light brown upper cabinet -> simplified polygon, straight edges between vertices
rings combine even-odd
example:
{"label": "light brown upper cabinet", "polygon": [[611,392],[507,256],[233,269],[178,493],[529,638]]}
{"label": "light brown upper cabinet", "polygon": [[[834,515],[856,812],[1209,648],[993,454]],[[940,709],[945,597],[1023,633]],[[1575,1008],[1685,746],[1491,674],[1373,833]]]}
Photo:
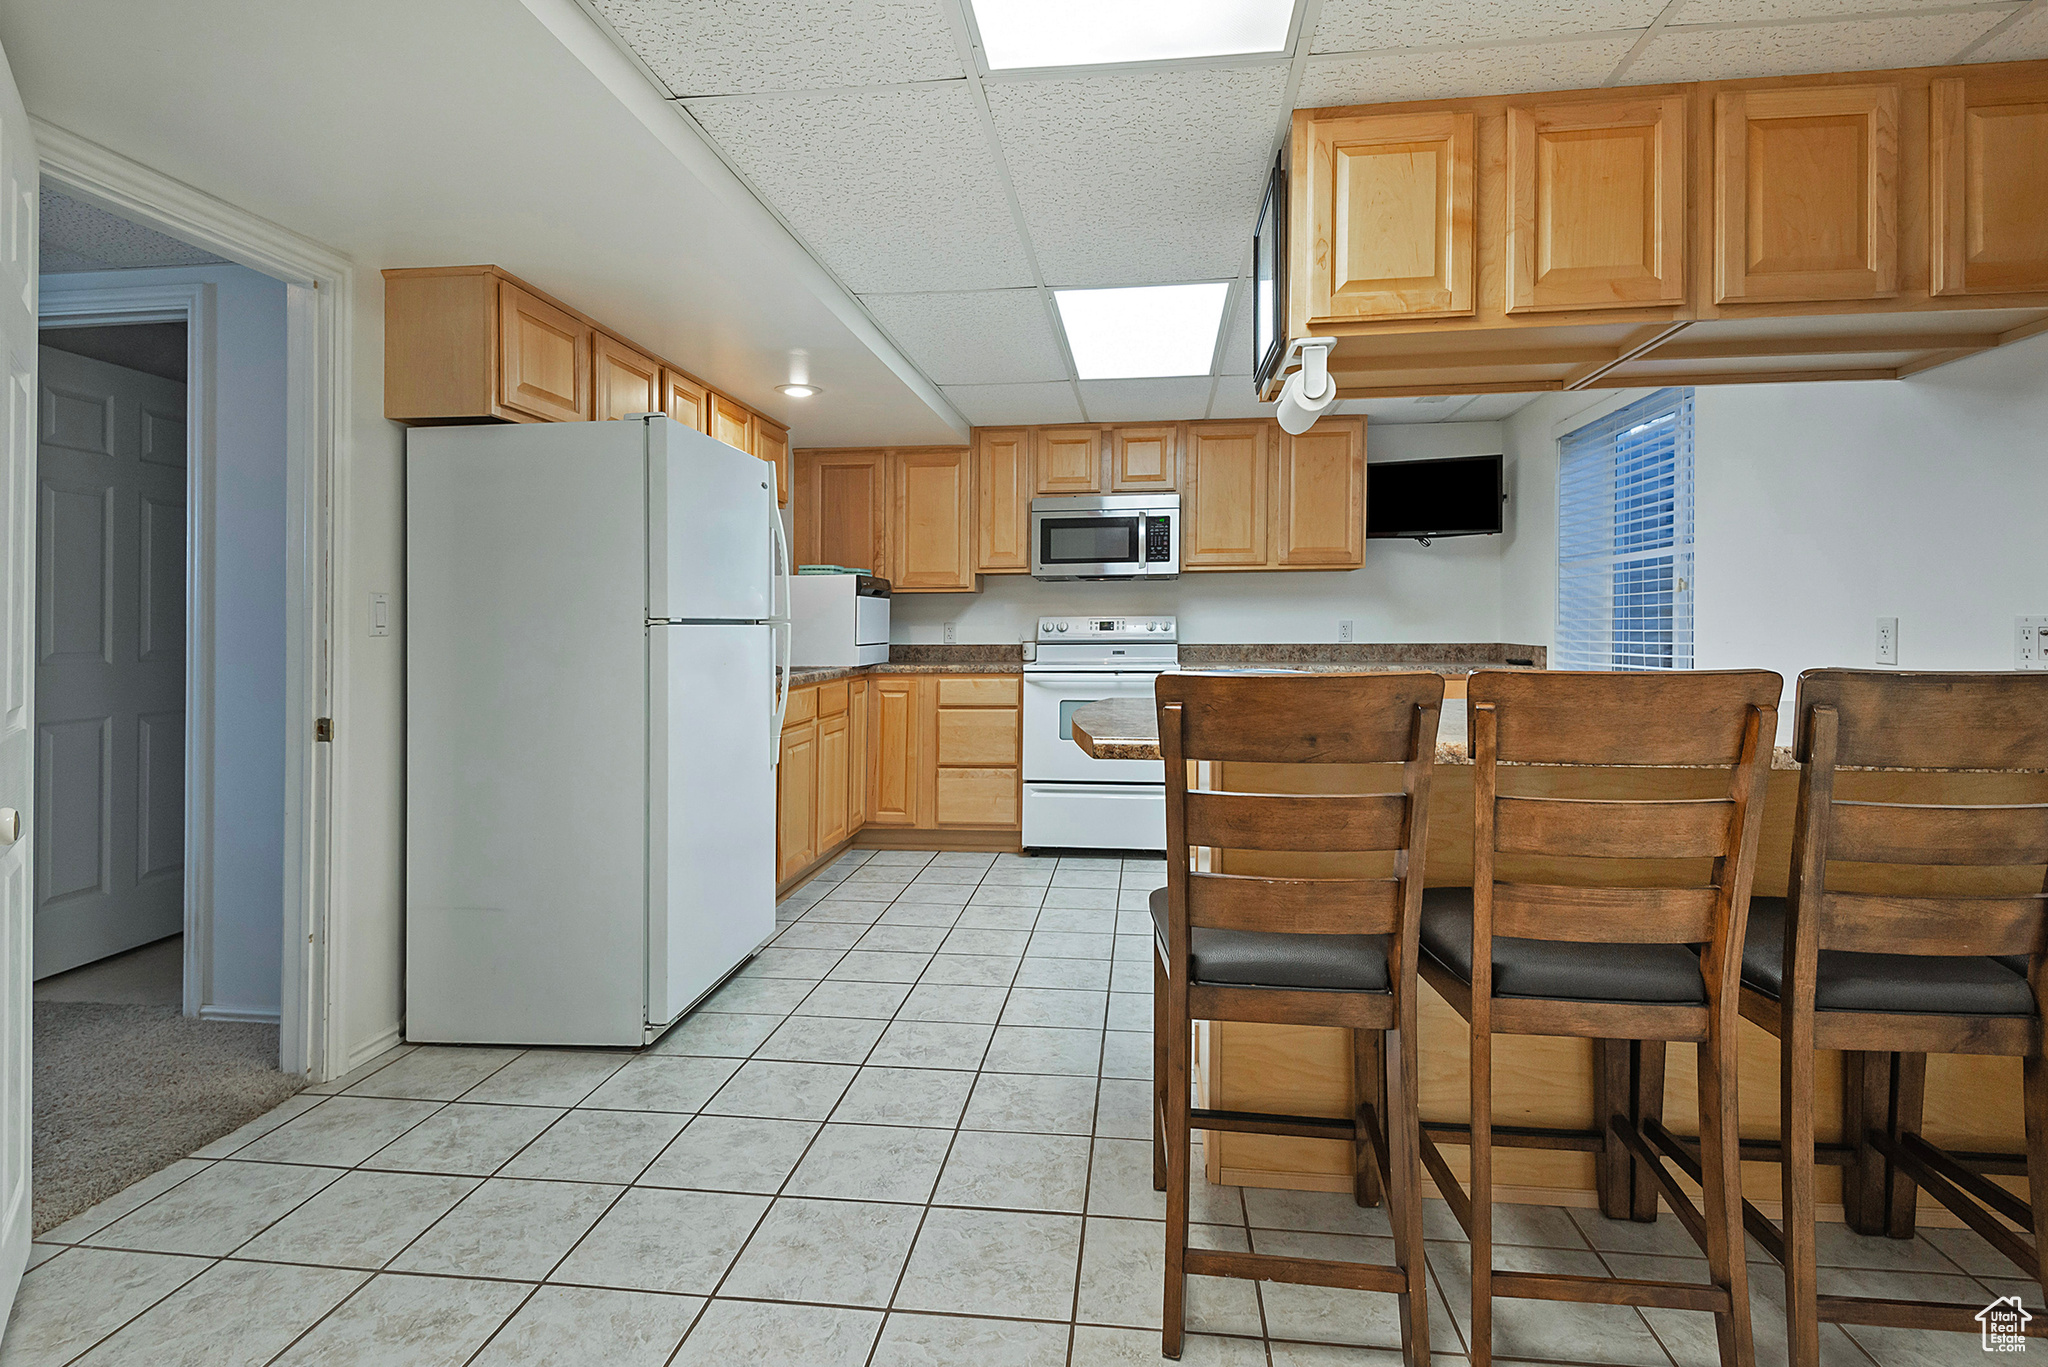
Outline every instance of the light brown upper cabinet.
{"label": "light brown upper cabinet", "polygon": [[710,398],[708,435],[749,454],[754,454],[753,427],[754,416],[750,410],[714,390]]}
{"label": "light brown upper cabinet", "polygon": [[593,358],[594,417],[599,420],[617,420],[629,415],[664,411],[660,402],[662,367],[656,362],[607,334],[599,332],[594,335]]}
{"label": "light brown upper cabinet", "polygon": [[1276,566],[1287,568],[1355,567],[1364,561],[1366,468],[1365,421],[1361,418],[1324,418],[1302,435],[1279,434],[1274,525]]}
{"label": "light brown upper cabinet", "polygon": [[499,335],[500,396],[504,406],[542,420],[571,421],[590,415],[592,327],[575,316],[546,303],[507,280],[499,283]]}
{"label": "light brown upper cabinet", "polygon": [[1171,491],[1179,487],[1179,460],[1180,428],[1176,423],[1146,426],[1121,426],[1110,430],[1110,491],[1115,493],[1157,491]]}
{"label": "light brown upper cabinet", "polygon": [[1873,299],[1895,295],[1898,285],[1899,88],[1893,84],[1723,92],[1715,104],[1716,298],[1723,302]]}
{"label": "light brown upper cabinet", "polygon": [[1033,493],[1038,496],[1085,495],[1103,493],[1103,434],[1100,428],[1092,426],[1042,427],[1036,429]]}
{"label": "light brown upper cabinet", "polygon": [[1191,423],[1187,425],[1182,527],[1182,563],[1185,568],[1252,568],[1265,566],[1268,558],[1268,516],[1272,447],[1277,428],[1267,421]]}
{"label": "light brown upper cabinet", "polygon": [[886,560],[888,469],[886,450],[804,450],[796,455],[794,522],[794,556],[798,564],[826,564],[866,570],[885,577],[890,573]]}
{"label": "light brown upper cabinet", "polygon": [[1507,114],[1507,307],[1510,312],[1593,309],[1681,303],[1685,293],[1684,254],[1686,173],[1685,98],[1673,95],[1662,99],[1621,99],[1509,107]]}
{"label": "light brown upper cabinet", "polygon": [[788,505],[790,495],[788,428],[759,415],[754,415],[753,422],[754,455],[775,466],[778,505]]}
{"label": "light brown upper cabinet", "polygon": [[662,402],[660,407],[670,418],[699,432],[707,432],[709,422],[709,391],[682,372],[664,366],[662,373]]}
{"label": "light brown upper cabinet", "polygon": [[1030,567],[1029,504],[1032,494],[1031,459],[1031,433],[1029,429],[976,429],[973,435],[977,569],[984,573],[1028,573]]}
{"label": "light brown upper cabinet", "polygon": [[1297,123],[1293,162],[1297,179],[1291,226],[1294,288],[1306,319],[1356,321],[1395,317],[1447,317],[1472,313],[1475,235],[1476,154],[1475,115],[1453,110],[1427,113],[1384,114]]}
{"label": "light brown upper cabinet", "polygon": [[1937,296],[2048,291],[2048,69],[2019,72],[1977,72],[1934,80],[1930,91],[1931,289]]}
{"label": "light brown upper cabinet", "polygon": [[890,578],[894,587],[915,591],[971,591],[976,589],[970,449],[964,448],[913,448],[890,451],[892,492],[888,533]]}

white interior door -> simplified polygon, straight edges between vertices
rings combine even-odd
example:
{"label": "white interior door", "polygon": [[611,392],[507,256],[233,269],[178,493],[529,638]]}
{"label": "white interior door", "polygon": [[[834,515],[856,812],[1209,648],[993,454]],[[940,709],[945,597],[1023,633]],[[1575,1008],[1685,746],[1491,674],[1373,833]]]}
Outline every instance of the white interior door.
{"label": "white interior door", "polygon": [[0,1323],[4,1323],[27,1258],[31,1232],[30,1159],[31,886],[28,841],[19,838],[33,818],[32,687],[30,645],[32,620],[36,377],[37,162],[26,114],[13,78],[0,53],[0,355],[5,361],[0,437]]}
{"label": "white interior door", "polygon": [[32,974],[38,979],[177,933],[183,925],[185,699],[185,385],[46,347],[40,349],[37,418],[38,559],[37,573],[35,898]]}

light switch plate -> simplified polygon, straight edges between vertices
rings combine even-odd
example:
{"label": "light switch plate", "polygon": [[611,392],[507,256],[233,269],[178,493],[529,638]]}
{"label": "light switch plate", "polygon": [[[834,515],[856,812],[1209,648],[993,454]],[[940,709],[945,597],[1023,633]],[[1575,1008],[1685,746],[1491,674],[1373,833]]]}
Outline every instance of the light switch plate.
{"label": "light switch plate", "polygon": [[369,634],[373,637],[388,637],[391,633],[391,595],[387,593],[370,593],[369,598]]}
{"label": "light switch plate", "polygon": [[1894,617],[1879,617],[1877,621],[1877,630],[1875,662],[1880,665],[1898,665],[1898,619]]}
{"label": "light switch plate", "polygon": [[2048,670],[2048,616],[2020,616],[2015,618],[2014,668],[2020,670]]}

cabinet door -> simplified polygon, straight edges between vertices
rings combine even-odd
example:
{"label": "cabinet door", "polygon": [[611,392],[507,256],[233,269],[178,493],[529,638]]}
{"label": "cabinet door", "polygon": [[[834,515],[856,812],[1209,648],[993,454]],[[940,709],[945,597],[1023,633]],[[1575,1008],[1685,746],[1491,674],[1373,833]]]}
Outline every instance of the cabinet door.
{"label": "cabinet door", "polygon": [[1278,565],[1291,567],[1355,567],[1363,563],[1365,536],[1366,457],[1364,419],[1325,418],[1301,435],[1281,435],[1278,457],[1276,537]]}
{"label": "cabinet door", "polygon": [[1875,299],[1897,294],[1900,88],[1891,84],[1721,93],[1715,98],[1716,298],[1721,302]]}
{"label": "cabinet door", "polygon": [[1305,204],[1305,239],[1289,248],[1298,284],[1289,324],[1298,329],[1305,322],[1374,318],[1455,316],[1473,313],[1475,165],[1475,116],[1468,112],[1374,115],[1301,124],[1296,148],[1297,204]]}
{"label": "cabinet door", "polygon": [[591,355],[592,329],[580,319],[546,303],[509,282],[499,282],[499,401],[503,406],[533,418],[556,421],[587,420],[591,411]]}
{"label": "cabinet door", "polygon": [[710,398],[710,417],[709,436],[750,454],[754,454],[753,429],[753,415],[751,410],[713,391]]}
{"label": "cabinet door", "polygon": [[885,577],[891,572],[886,562],[887,452],[880,450],[809,450],[796,452],[795,556],[799,564],[830,564],[865,570]]}
{"label": "cabinet door", "polygon": [[754,455],[775,466],[778,504],[788,506],[790,494],[788,428],[755,414],[754,419]]}
{"label": "cabinet door", "polygon": [[997,573],[1029,572],[1031,558],[1029,505],[1032,493],[1029,429],[978,429],[974,432],[977,566],[980,572]]}
{"label": "cabinet door", "polygon": [[848,832],[857,832],[868,821],[870,761],[869,740],[871,734],[870,699],[870,683],[867,677],[857,677],[851,681],[848,715]]}
{"label": "cabinet door", "polygon": [[1179,488],[1179,462],[1180,428],[1175,424],[1113,428],[1110,434],[1110,490],[1116,492],[1170,491]]}
{"label": "cabinet door", "polygon": [[622,419],[628,415],[661,411],[661,367],[654,361],[606,334],[596,333],[593,338],[595,415],[598,420]]}
{"label": "cabinet door", "polygon": [[664,368],[662,372],[662,409],[670,418],[698,432],[707,432],[709,425],[709,391],[688,376],[672,369]]}
{"label": "cabinet door", "polygon": [[935,820],[937,825],[949,827],[961,826],[1015,828],[1020,824],[1020,798],[1018,768],[939,768],[936,778]]}
{"label": "cabinet door", "polygon": [[2023,73],[1975,74],[1932,81],[1930,145],[1932,292],[1937,295],[2048,291],[2048,74],[2033,69]]}
{"label": "cabinet door", "polygon": [[1665,99],[1610,100],[1508,109],[1507,307],[1510,312],[1642,306],[1683,303],[1686,173],[1685,98],[1676,95]]}
{"label": "cabinet door", "polygon": [[849,804],[850,732],[847,715],[841,714],[822,719],[817,726],[817,758],[816,799],[817,853],[822,854],[846,838],[849,830]]}
{"label": "cabinet door", "polygon": [[912,591],[966,591],[975,587],[969,450],[965,448],[918,448],[890,452],[892,493],[888,557],[893,588]]}
{"label": "cabinet door", "polygon": [[922,754],[918,676],[876,676],[872,681],[873,768],[871,776],[868,818],[870,825],[917,826],[921,815],[919,797]]}
{"label": "cabinet door", "polygon": [[777,876],[778,883],[808,867],[817,857],[817,830],[818,724],[813,720],[783,729],[777,791],[779,796]]}
{"label": "cabinet door", "polygon": [[1183,503],[1182,560],[1185,568],[1245,568],[1266,566],[1270,475],[1270,443],[1275,427],[1267,422],[1250,422],[1189,424],[1187,428],[1185,489]]}
{"label": "cabinet door", "polygon": [[1102,454],[1102,432],[1096,427],[1044,427],[1036,429],[1034,494],[1042,496],[1097,494],[1103,492]]}

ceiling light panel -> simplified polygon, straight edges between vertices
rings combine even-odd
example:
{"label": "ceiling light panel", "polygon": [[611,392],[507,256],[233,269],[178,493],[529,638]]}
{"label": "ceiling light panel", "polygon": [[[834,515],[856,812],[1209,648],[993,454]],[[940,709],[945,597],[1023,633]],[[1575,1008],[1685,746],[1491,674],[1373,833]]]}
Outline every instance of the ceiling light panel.
{"label": "ceiling light panel", "polygon": [[1073,384],[1047,383],[941,386],[944,394],[973,426],[1012,426],[1080,422],[1082,417]]}
{"label": "ceiling light panel", "polygon": [[1843,22],[1827,22],[1753,28],[1665,28],[1627,68],[1622,79],[1630,85],[1787,75],[1806,72],[1864,70],[1923,65],[1948,58],[2006,17],[2004,11],[1978,11]]}
{"label": "ceiling light panel", "polygon": [[826,266],[856,293],[988,289],[1034,284],[985,130],[961,82],[944,87],[820,96],[690,101],[689,110]]}
{"label": "ceiling light panel", "polygon": [[972,10],[989,70],[1067,67],[1279,52],[1285,47],[1293,6],[1290,0],[1046,0],[972,0]]}
{"label": "ceiling light panel", "polygon": [[1287,68],[1275,63],[1253,67],[1192,69],[1043,80],[988,82],[985,91],[1044,279],[1055,287],[1131,285],[1160,280],[1232,277],[1243,268],[1284,102]]}
{"label": "ceiling light panel", "polygon": [[1315,53],[1344,52],[1552,38],[1564,35],[1647,27],[1666,6],[1666,0],[1324,0],[1311,49]]}
{"label": "ceiling light panel", "polygon": [[1055,298],[1079,377],[1084,380],[1195,376],[1208,374],[1229,283],[1213,283],[1113,289],[1055,291]]}
{"label": "ceiling light panel", "polygon": [[962,77],[966,73],[940,0],[841,0],[829,5],[799,0],[594,0],[595,8],[672,93],[680,97],[873,85]]}
{"label": "ceiling light panel", "polygon": [[862,298],[872,315],[927,377],[942,386],[1061,381],[1071,378],[1043,299],[1036,289],[956,293],[876,294]]}
{"label": "ceiling light panel", "polygon": [[1306,64],[1296,97],[1297,108],[1306,108],[1479,96],[1506,90],[1528,93],[1589,87],[1601,84],[1636,43],[1637,34],[1623,34],[1602,38],[1567,42],[1430,52],[1380,53],[1313,58]]}

